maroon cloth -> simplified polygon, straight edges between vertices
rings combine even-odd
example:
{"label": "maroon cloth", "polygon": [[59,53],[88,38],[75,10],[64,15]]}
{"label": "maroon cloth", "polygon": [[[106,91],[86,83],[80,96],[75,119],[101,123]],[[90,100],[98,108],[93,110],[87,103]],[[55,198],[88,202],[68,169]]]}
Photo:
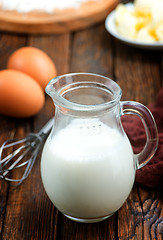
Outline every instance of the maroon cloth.
{"label": "maroon cloth", "polygon": [[[159,143],[158,148],[155,154],[151,160],[145,166],[140,169],[136,171],[136,182],[137,182],[142,185],[149,187],[155,187],[161,185],[163,185],[163,88],[162,88],[159,93],[157,97],[156,102],[154,105],[150,106],[149,107],[154,117],[158,129],[159,137]],[[146,141],[146,136],[145,131],[143,125],[138,117],[124,115],[122,118],[122,123],[125,130],[130,140],[133,147],[134,153],[137,153],[141,151]]]}

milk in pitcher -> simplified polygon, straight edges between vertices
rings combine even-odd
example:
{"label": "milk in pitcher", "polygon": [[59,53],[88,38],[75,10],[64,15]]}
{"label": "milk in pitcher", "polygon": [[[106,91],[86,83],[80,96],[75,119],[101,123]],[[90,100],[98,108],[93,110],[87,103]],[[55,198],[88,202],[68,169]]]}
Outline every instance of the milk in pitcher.
{"label": "milk in pitcher", "polygon": [[52,137],[50,135],[44,147],[41,163],[41,170],[42,180],[46,191],[49,197],[56,207],[64,214],[70,218],[75,219],[88,219],[96,219],[111,215],[120,208],[127,198],[132,188],[135,177],[135,168],[133,158],[133,153],[132,148],[126,135],[114,128],[107,126],[98,119],[92,119],[73,119],[70,124],[60,130]]}

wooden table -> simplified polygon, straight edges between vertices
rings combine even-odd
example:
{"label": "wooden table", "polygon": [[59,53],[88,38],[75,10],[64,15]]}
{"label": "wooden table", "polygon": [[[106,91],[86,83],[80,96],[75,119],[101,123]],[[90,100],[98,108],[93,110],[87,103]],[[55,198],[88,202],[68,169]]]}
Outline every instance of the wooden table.
{"label": "wooden table", "polygon": [[[0,239],[5,240],[13,239],[14,240],[42,239],[69,240],[119,240],[126,240],[130,239],[135,240],[159,240],[163,239],[163,216],[162,195],[163,189],[159,188],[150,189],[135,184],[131,193],[121,209],[110,218],[102,222],[94,224],[84,224],[73,222],[62,215],[53,205],[48,198],[43,187],[40,175],[40,153],[28,178],[23,184],[16,188],[13,187],[2,180],[0,182]],[[143,50],[127,46],[111,37],[105,29],[104,22],[80,31],[58,35],[20,35],[3,32],[0,33],[0,69],[5,69],[9,55],[16,49],[25,46],[34,46],[40,48],[49,54],[56,64],[58,75],[71,72],[91,72],[100,74],[110,77],[120,85],[123,90],[123,99],[128,100],[135,100],[145,104],[149,104],[156,100],[156,95],[161,87],[163,78],[163,52]],[[54,110],[53,105],[50,99],[46,96],[46,104],[36,117],[24,119],[15,119],[0,115],[0,143],[9,138],[20,138],[25,136],[30,132],[37,132],[54,114]]]}

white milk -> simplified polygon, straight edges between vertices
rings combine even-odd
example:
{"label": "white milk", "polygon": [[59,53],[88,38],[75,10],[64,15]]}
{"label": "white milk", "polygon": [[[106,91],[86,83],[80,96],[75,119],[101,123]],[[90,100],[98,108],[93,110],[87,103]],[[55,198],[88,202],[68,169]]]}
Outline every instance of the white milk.
{"label": "white milk", "polygon": [[41,164],[41,173],[44,186],[49,197],[54,204],[62,213],[78,218],[96,218],[110,215],[120,208],[128,196],[132,188],[135,176],[135,170],[133,160],[133,152],[130,144],[126,136],[124,136],[117,130],[109,127],[97,120],[83,120],[73,120],[72,123],[65,128],[61,130],[53,137],[49,136],[43,150]]}

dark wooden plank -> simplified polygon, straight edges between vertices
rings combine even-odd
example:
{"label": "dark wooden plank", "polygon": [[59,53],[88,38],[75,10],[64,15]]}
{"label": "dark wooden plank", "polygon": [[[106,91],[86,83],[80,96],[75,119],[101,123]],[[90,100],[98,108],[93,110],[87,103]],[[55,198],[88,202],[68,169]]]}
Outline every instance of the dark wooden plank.
{"label": "dark wooden plank", "polygon": [[162,202],[163,196],[163,188],[159,187],[161,188],[150,189],[142,188],[139,189],[140,195],[140,199],[143,211],[143,215],[144,233],[144,240],[154,240],[152,239],[162,240],[163,238],[163,206]]}
{"label": "dark wooden plank", "polygon": [[[122,100],[132,100],[140,102],[146,105],[154,102],[156,98],[158,92],[161,86],[161,56],[162,56],[161,52],[156,51],[146,51],[126,46],[119,41],[115,40],[115,53],[116,57],[115,66],[115,79],[122,89],[123,93]],[[118,213],[118,235],[119,239],[137,239],[141,240],[146,239],[161,239],[159,233],[154,236],[157,238],[150,238],[149,229],[146,223],[144,214],[144,210],[143,201],[140,200],[144,197],[144,201],[151,201],[153,195],[148,195],[149,199],[144,195],[144,191],[140,188],[135,186],[132,191],[128,199]],[[151,194],[155,194],[155,190],[151,190]]]}
{"label": "dark wooden plank", "polygon": [[72,49],[72,57],[70,69],[71,72],[87,72],[99,74],[106,76],[110,78],[113,78],[113,68],[112,47],[112,39],[107,33],[105,29],[104,24],[99,24],[97,27],[97,25],[91,28],[78,32],[74,34]]}
{"label": "dark wooden plank", "polygon": [[160,73],[161,65],[161,58],[160,52],[151,51],[147,51],[130,47],[127,47],[123,44],[116,40],[116,51],[117,59],[115,65],[115,78],[117,82],[121,87],[123,92],[123,100],[133,100],[138,101],[146,105],[152,103],[156,98],[156,94],[159,90],[161,86],[161,71]]}
{"label": "dark wooden plank", "polygon": [[[6,213],[6,207],[8,203],[9,185],[2,179],[0,179],[0,239],[2,239],[3,232],[4,228]],[[4,144],[2,143],[9,138],[12,138],[15,134],[15,123],[9,120],[8,120],[7,116],[6,118],[0,116],[1,125],[0,128],[0,144]]]}
{"label": "dark wooden plank", "polygon": [[[17,48],[25,45],[26,43],[26,39],[23,35],[18,38],[16,35],[4,34],[1,33],[0,38],[0,70],[5,69],[6,67],[8,58],[11,53]],[[9,193],[10,185],[5,182],[1,178],[0,183],[0,232],[0,239],[2,239],[6,216],[6,207],[8,203],[8,197]],[[0,145],[6,140],[14,137],[16,132],[16,128],[17,120],[12,118],[10,118],[0,115],[0,123],[1,121],[0,128]]]}
{"label": "dark wooden plank", "polygon": [[[4,224],[3,235],[3,239],[56,239],[57,233],[57,226],[58,212],[51,203],[46,194],[43,188],[40,173],[40,161],[41,153],[40,153],[30,174],[28,178],[22,185],[15,189],[11,188],[9,189],[8,198],[8,202],[5,215],[6,213]],[[63,73],[67,69],[69,56],[65,55],[69,53],[69,35],[62,35],[64,36],[51,37],[47,38],[35,37],[29,37],[26,45],[31,45],[42,49],[48,53],[52,58],[55,56],[55,61],[57,66],[60,66],[58,71]],[[30,131],[37,132],[48,120],[50,118],[54,116],[54,108],[52,102],[48,96],[46,96],[46,102],[44,108],[40,111],[38,115],[30,119],[24,119],[23,126],[25,127],[26,124],[30,126],[30,128],[23,128],[20,123],[17,125],[16,134],[17,137],[23,137],[27,135]],[[62,47],[57,48],[53,47],[59,45],[60,41],[63,43]],[[61,60],[60,56],[63,56],[64,53],[65,58]],[[62,65],[59,64],[59,60],[62,61]]]}
{"label": "dark wooden plank", "polygon": [[115,239],[113,230],[115,226],[114,223],[114,216],[110,217],[109,219],[95,224],[87,223],[81,223],[73,222],[62,215],[60,213],[60,221],[63,222],[61,226],[61,228],[58,235],[58,239],[69,240],[102,240],[109,239],[107,240],[114,239]]}
{"label": "dark wooden plank", "polygon": [[122,207],[118,212],[118,239],[122,240],[133,239],[139,239],[139,240],[143,239],[143,214],[141,204],[139,197],[138,191],[136,186],[134,186],[127,200]]}
{"label": "dark wooden plank", "polygon": [[17,48],[22,47],[26,45],[26,39],[27,41],[26,35],[21,35],[18,37],[17,35],[13,34],[11,34],[1,33],[0,38],[0,70],[5,69],[7,65],[7,61],[10,54],[17,49]]}

